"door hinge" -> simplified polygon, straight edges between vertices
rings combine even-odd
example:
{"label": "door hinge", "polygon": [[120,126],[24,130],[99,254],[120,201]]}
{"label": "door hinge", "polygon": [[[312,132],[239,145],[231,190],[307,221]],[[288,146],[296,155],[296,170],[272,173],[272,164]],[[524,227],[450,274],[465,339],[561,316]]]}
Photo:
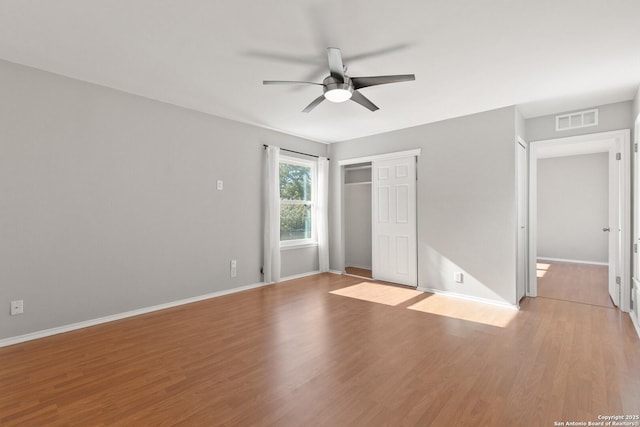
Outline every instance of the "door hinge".
{"label": "door hinge", "polygon": [[616,284],[620,285],[621,283],[621,278],[620,276],[616,276]]}
{"label": "door hinge", "polygon": [[638,143],[634,143],[634,151],[637,152],[638,152]]}
{"label": "door hinge", "polygon": [[621,153],[616,153],[616,160],[621,160]]}
{"label": "door hinge", "polygon": [[634,253],[638,253],[638,244],[636,243],[633,244],[633,249]]}

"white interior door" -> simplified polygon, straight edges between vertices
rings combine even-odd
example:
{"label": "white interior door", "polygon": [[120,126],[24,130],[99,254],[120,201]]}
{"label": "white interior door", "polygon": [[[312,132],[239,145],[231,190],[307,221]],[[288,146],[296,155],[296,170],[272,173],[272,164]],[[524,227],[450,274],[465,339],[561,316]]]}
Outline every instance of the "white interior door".
{"label": "white interior door", "polygon": [[621,216],[621,206],[622,198],[620,193],[622,176],[621,163],[619,158],[620,148],[617,144],[609,150],[609,223],[605,230],[609,233],[609,276],[608,285],[611,298],[615,306],[619,306],[620,302],[620,281],[621,273],[622,241],[621,228],[622,223]]}
{"label": "white interior door", "polygon": [[373,205],[372,274],[374,279],[387,281],[412,286],[417,286],[417,252],[416,199],[416,157],[407,157],[385,160],[374,160],[373,165],[372,181],[373,185]]}
{"label": "white interior door", "polygon": [[527,266],[528,262],[527,249],[528,244],[527,239],[527,214],[528,210],[527,203],[527,186],[528,164],[526,147],[519,142],[516,143],[517,155],[517,224],[518,228],[517,233],[517,276],[516,280],[517,286],[517,296],[516,301],[518,302],[526,295],[527,271]]}

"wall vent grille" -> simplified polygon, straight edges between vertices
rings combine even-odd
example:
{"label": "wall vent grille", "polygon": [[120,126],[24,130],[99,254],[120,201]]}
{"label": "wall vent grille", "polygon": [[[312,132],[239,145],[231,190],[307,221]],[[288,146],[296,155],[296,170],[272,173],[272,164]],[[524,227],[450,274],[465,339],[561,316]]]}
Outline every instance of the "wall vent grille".
{"label": "wall vent grille", "polygon": [[592,109],[573,113],[556,116],[556,131],[561,131],[582,128],[594,126],[598,126],[598,109]]}

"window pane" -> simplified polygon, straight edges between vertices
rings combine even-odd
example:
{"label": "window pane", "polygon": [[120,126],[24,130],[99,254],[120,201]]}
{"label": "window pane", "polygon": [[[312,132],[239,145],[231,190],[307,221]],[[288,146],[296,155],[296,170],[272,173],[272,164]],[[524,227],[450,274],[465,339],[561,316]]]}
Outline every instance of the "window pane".
{"label": "window pane", "polygon": [[280,180],[280,198],[287,200],[298,200],[311,201],[311,167],[302,166],[290,164],[281,163],[279,168]]}
{"label": "window pane", "polygon": [[311,208],[309,205],[295,204],[281,204],[280,215],[280,240],[282,241],[286,240],[309,239],[311,238]]}

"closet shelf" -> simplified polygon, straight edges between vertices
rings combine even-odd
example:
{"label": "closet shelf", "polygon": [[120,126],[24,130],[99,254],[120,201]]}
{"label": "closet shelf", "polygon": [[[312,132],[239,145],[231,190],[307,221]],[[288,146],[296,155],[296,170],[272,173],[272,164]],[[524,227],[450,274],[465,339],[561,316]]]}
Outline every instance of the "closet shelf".
{"label": "closet shelf", "polygon": [[345,171],[351,171],[368,169],[372,169],[372,165],[362,165],[364,166],[350,167],[345,167]]}

